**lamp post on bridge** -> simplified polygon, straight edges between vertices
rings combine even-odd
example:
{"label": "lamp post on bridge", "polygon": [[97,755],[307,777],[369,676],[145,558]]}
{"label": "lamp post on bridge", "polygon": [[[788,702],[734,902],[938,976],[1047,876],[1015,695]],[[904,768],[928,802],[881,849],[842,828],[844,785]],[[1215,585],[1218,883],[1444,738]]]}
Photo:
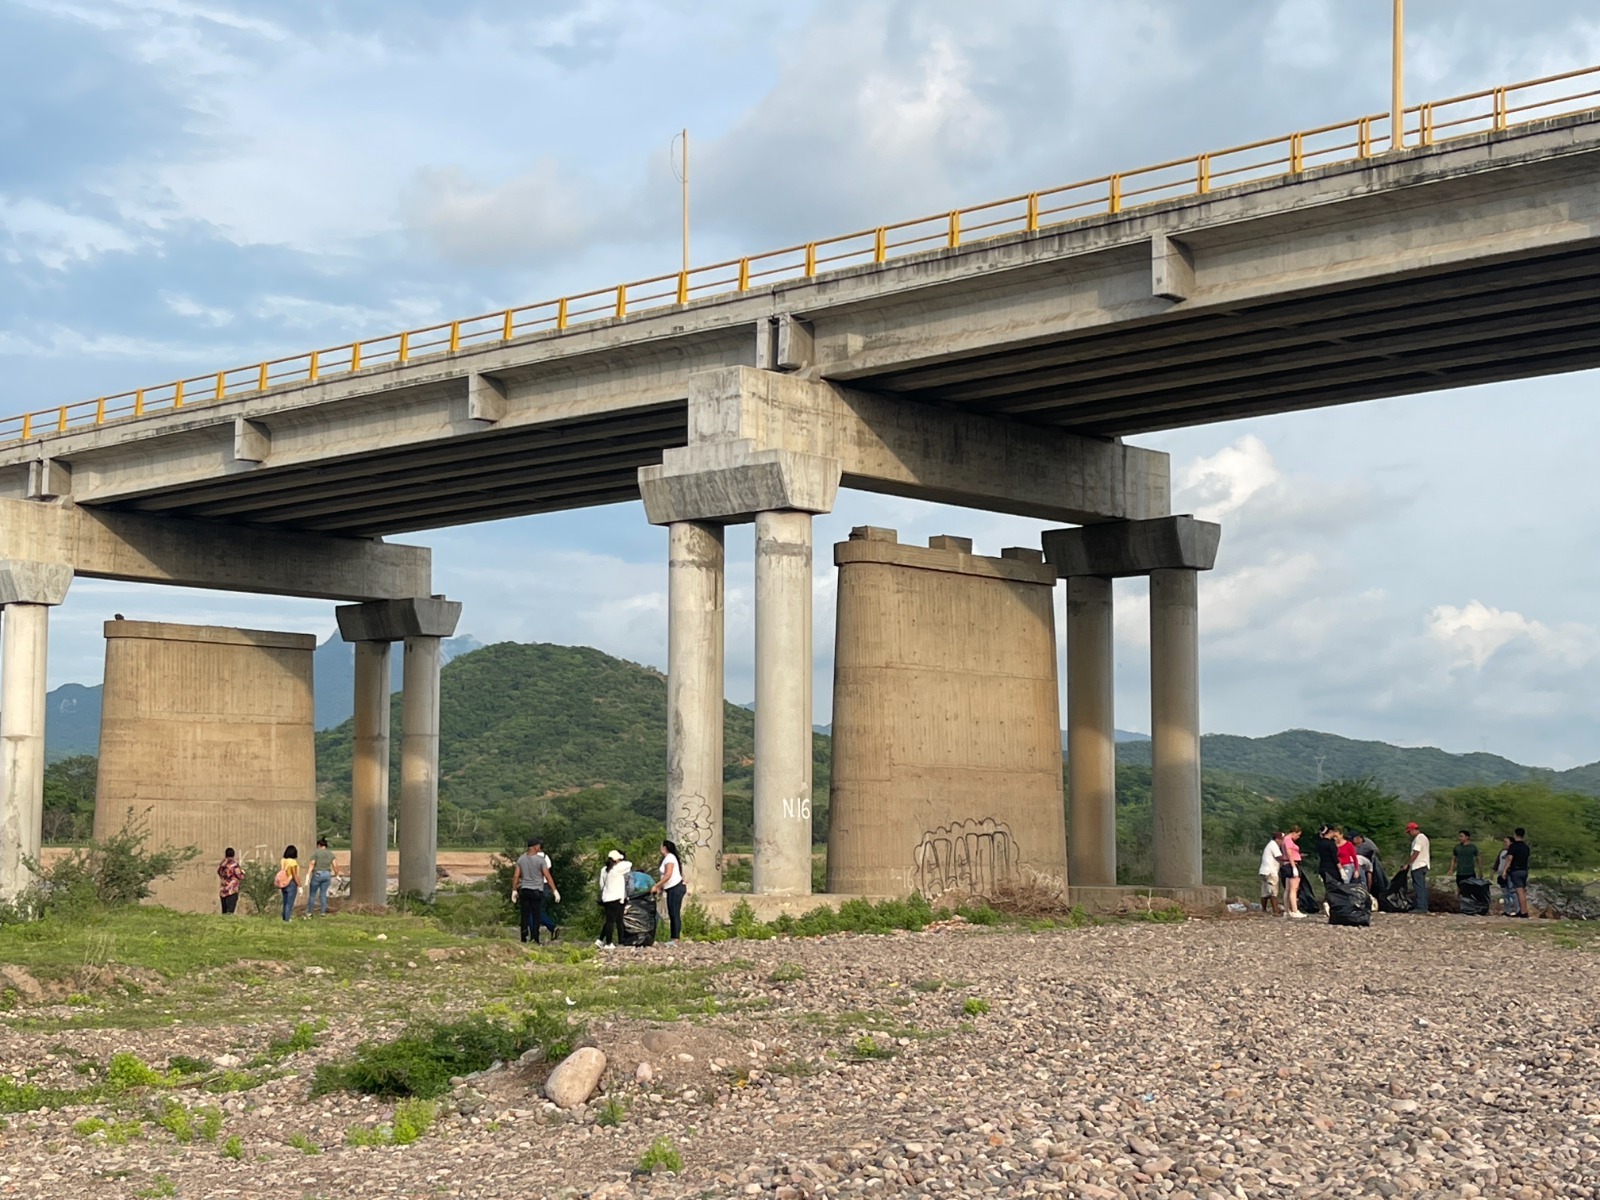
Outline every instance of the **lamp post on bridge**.
{"label": "lamp post on bridge", "polygon": [[1391,118],[1391,150],[1403,149],[1405,142],[1403,92],[1403,30],[1404,0],[1393,0],[1392,33],[1392,95]]}

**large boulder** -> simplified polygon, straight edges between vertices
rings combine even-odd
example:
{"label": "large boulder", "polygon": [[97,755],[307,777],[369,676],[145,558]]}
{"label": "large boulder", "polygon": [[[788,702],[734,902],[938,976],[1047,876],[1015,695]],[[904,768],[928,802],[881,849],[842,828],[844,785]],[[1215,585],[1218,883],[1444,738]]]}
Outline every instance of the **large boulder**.
{"label": "large boulder", "polygon": [[605,1054],[596,1047],[581,1047],[564,1059],[549,1075],[544,1085],[544,1093],[548,1099],[563,1109],[570,1109],[584,1103],[594,1092],[606,1068],[607,1062]]}

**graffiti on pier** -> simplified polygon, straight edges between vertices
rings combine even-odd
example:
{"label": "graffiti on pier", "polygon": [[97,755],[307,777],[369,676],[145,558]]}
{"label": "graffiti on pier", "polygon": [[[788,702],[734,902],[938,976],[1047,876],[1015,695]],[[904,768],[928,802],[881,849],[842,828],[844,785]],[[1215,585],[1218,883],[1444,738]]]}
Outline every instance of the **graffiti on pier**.
{"label": "graffiti on pier", "polygon": [[984,898],[993,897],[998,886],[1016,879],[1020,857],[1009,827],[990,818],[978,820],[964,820],[926,832],[915,849],[913,859],[917,889],[928,898],[953,890]]}
{"label": "graffiti on pier", "polygon": [[709,801],[701,795],[687,795],[680,797],[669,819],[670,835],[679,846],[680,854],[687,860],[694,859],[697,851],[715,857],[717,865],[720,869],[721,847],[715,845],[715,822]]}

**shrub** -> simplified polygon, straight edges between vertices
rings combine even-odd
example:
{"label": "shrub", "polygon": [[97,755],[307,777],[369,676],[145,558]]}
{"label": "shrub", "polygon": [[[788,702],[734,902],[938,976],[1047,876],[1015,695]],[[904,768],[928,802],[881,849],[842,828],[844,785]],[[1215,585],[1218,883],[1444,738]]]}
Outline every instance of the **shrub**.
{"label": "shrub", "polygon": [[637,1162],[637,1170],[641,1173],[647,1174],[658,1168],[677,1173],[682,1171],[682,1157],[672,1142],[664,1137],[656,1137]]}
{"label": "shrub", "polygon": [[117,1052],[112,1055],[106,1071],[105,1084],[109,1089],[119,1092],[148,1087],[164,1087],[170,1084],[170,1077],[150,1067],[135,1055],[129,1052]]}
{"label": "shrub", "polygon": [[237,1135],[232,1135],[227,1139],[222,1148],[222,1152],[225,1157],[235,1160],[240,1160],[243,1156],[242,1139]]}
{"label": "shrub", "polygon": [[544,1046],[549,1057],[558,1057],[551,1051],[569,1049],[572,1032],[561,1018],[557,1035],[555,1021],[542,1010],[536,1010],[514,1026],[475,1016],[451,1022],[417,1021],[392,1041],[363,1043],[348,1062],[324,1064],[317,1069],[313,1089],[315,1095],[344,1089],[377,1096],[433,1098],[447,1092],[451,1077],[481,1071],[496,1061],[511,1061],[536,1044]]}
{"label": "shrub", "polygon": [[242,860],[243,877],[240,886],[240,893],[250,904],[252,913],[263,916],[281,915],[281,896],[275,882],[277,867],[267,859]]}
{"label": "shrub", "polygon": [[129,810],[123,828],[103,841],[93,841],[64,855],[47,868],[30,859],[26,865],[38,878],[15,903],[0,907],[0,925],[52,915],[80,917],[99,907],[119,907],[134,904],[148,897],[154,880],[170,877],[199,854],[196,847],[148,849],[146,844],[149,834],[147,817]]}

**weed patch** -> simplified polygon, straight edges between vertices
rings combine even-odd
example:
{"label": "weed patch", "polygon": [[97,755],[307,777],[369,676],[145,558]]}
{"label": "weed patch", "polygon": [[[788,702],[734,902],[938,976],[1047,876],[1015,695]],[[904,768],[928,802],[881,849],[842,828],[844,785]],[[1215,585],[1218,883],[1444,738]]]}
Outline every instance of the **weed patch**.
{"label": "weed patch", "polygon": [[643,1153],[637,1163],[637,1170],[643,1174],[648,1174],[658,1169],[662,1169],[675,1174],[681,1172],[683,1164],[681,1154],[670,1140],[664,1137],[657,1137]]}
{"label": "weed patch", "polygon": [[801,980],[807,976],[803,967],[796,963],[790,962],[784,962],[772,971],[768,978],[769,983],[783,983]]}
{"label": "weed patch", "polygon": [[[538,1043],[538,1034],[548,1028],[549,1017],[537,1010],[528,1021],[506,1024],[479,1015],[452,1022],[417,1021],[393,1041],[364,1043],[347,1062],[324,1064],[316,1070],[313,1094],[344,1090],[385,1097],[437,1097],[448,1090],[451,1077],[481,1071],[496,1061],[511,1061]],[[562,1023],[563,1035],[570,1040],[571,1034]]]}
{"label": "weed patch", "polygon": [[389,1124],[374,1127],[352,1126],[346,1133],[346,1144],[354,1147],[407,1145],[415,1142],[430,1130],[436,1118],[437,1110],[434,1102],[413,1097],[400,1102],[396,1107],[393,1119]]}
{"label": "weed patch", "polygon": [[322,1147],[304,1134],[295,1133],[289,1137],[286,1144],[295,1149],[299,1149],[303,1155],[314,1156],[322,1154]]}
{"label": "weed patch", "polygon": [[607,1097],[600,1107],[596,1117],[596,1125],[614,1127],[620,1125],[627,1112],[627,1105],[617,1097]]}
{"label": "weed patch", "polygon": [[974,997],[969,997],[964,1000],[962,1008],[963,1014],[970,1017],[987,1014],[990,1010],[990,1003],[982,998]]}
{"label": "weed patch", "polygon": [[243,1156],[243,1147],[241,1138],[237,1135],[231,1135],[224,1143],[222,1147],[222,1154],[229,1159],[240,1160]]}

